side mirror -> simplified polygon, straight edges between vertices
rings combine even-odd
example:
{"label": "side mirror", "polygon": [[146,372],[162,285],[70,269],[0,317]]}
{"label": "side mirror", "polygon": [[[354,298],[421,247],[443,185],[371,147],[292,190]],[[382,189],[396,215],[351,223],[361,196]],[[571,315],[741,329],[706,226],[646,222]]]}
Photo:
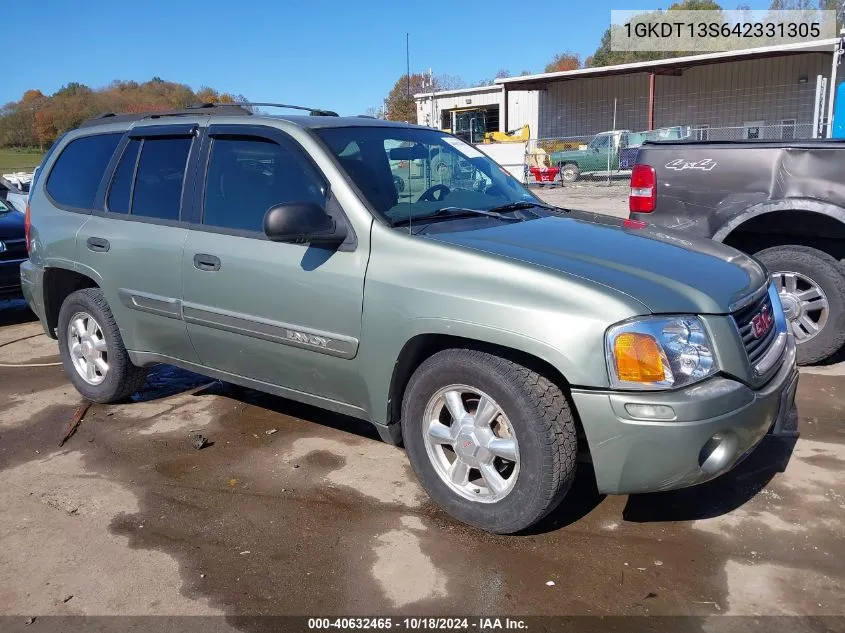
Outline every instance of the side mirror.
{"label": "side mirror", "polygon": [[271,241],[284,242],[308,242],[316,244],[339,244],[343,242],[347,235],[346,225],[338,225],[336,221],[328,215],[321,206],[310,202],[294,202],[272,206],[266,213],[264,219],[264,233]]}

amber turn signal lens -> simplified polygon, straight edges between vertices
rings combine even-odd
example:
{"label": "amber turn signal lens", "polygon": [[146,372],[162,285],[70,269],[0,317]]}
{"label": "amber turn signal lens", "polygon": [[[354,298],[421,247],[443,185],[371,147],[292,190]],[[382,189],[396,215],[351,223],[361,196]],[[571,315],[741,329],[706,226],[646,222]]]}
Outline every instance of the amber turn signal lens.
{"label": "amber turn signal lens", "polygon": [[614,353],[617,375],[620,381],[648,383],[659,382],[665,379],[663,360],[663,354],[656,340],[650,335],[639,333],[623,333],[614,338]]}

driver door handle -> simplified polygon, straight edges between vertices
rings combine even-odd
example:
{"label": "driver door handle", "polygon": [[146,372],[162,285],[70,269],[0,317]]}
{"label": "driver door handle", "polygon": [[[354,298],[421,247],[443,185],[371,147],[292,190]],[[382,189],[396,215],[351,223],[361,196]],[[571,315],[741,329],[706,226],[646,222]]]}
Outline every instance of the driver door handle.
{"label": "driver door handle", "polygon": [[193,259],[194,267],[199,270],[212,272],[220,270],[221,266],[221,262],[219,258],[213,255],[200,253],[195,255]]}

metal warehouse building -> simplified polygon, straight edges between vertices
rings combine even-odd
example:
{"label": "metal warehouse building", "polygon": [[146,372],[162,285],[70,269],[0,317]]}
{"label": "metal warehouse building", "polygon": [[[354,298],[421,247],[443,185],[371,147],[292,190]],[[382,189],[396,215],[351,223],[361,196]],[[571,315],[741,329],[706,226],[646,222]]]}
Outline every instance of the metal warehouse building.
{"label": "metal warehouse building", "polygon": [[689,126],[695,139],[804,138],[827,134],[832,113],[832,96],[836,82],[835,39],[726,52],[501,79],[491,86],[416,95],[418,123],[447,129],[451,110],[484,107],[489,129],[508,131],[529,124],[531,139],[586,138],[604,130],[647,130],[676,126]]}

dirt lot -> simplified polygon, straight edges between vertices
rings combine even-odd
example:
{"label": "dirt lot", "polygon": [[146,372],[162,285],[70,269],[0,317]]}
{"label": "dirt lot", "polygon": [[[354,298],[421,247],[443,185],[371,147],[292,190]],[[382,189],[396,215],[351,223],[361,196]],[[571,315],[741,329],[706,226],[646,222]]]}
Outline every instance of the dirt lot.
{"label": "dirt lot", "polygon": [[[156,369],[135,401],[117,406],[94,405],[64,447],[57,446],[80,400],[59,367],[0,368],[0,612],[23,627],[24,619],[48,615],[169,614],[230,616],[225,625],[248,631],[251,625],[233,616],[262,614],[705,615],[845,615],[845,425],[845,370],[838,366],[803,372],[798,395],[802,435],[796,446],[768,441],[731,475],[700,487],[672,493],[602,498],[592,489],[587,468],[564,506],[529,535],[494,537],[453,522],[429,502],[417,484],[402,451],[379,442],[366,424],[163,367]],[[45,337],[22,304],[0,304],[0,344],[31,336],[0,348],[0,363],[54,363],[56,344]],[[189,432],[199,429],[214,444],[200,451],[191,448]]]}
{"label": "dirt lot", "polygon": [[542,199],[551,204],[562,207],[585,210],[621,217],[628,217],[628,207],[629,181],[616,179],[609,184],[604,181],[598,182],[580,181],[562,186],[535,186],[531,189]]}

